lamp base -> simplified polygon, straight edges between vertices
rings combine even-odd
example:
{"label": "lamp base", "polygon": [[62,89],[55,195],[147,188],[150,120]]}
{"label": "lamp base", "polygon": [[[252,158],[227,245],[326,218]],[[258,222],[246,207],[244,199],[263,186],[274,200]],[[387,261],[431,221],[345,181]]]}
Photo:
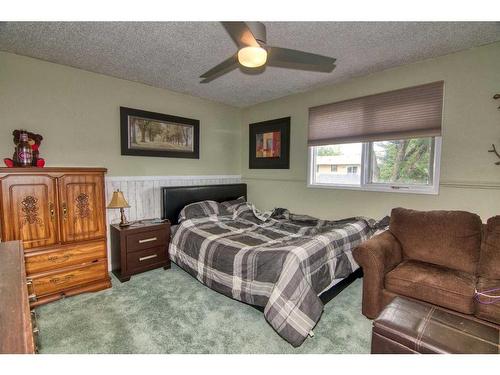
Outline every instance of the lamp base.
{"label": "lamp base", "polygon": [[123,208],[120,208],[121,220],[119,224],[120,227],[127,227],[131,225],[131,223],[127,221]]}

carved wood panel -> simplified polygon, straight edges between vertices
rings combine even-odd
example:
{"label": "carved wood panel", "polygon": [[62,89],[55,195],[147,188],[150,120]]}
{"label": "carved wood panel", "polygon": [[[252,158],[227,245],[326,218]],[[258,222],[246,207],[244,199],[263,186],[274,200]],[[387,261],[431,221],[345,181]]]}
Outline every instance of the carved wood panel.
{"label": "carved wood panel", "polygon": [[90,217],[92,210],[90,204],[90,198],[88,194],[86,193],[81,193],[76,197],[75,201],[76,207],[74,220],[83,219]]}
{"label": "carved wood panel", "polygon": [[21,208],[23,216],[23,224],[34,224],[43,225],[43,221],[39,216],[39,202],[38,198],[37,198],[32,195],[27,195],[21,202]]}
{"label": "carved wood panel", "polygon": [[23,241],[23,247],[26,249],[43,246],[49,246],[58,242],[57,233],[57,216],[54,208],[56,200],[56,188],[55,179],[48,176],[18,175],[14,175],[5,177],[1,182],[2,192],[2,207],[4,211],[2,223],[4,236],[3,240],[7,241],[19,239]]}
{"label": "carved wood panel", "polygon": [[105,237],[105,227],[103,211],[104,207],[104,194],[102,177],[95,175],[64,175],[59,180],[59,193],[61,224],[61,240],[63,243],[76,241],[96,239]]}

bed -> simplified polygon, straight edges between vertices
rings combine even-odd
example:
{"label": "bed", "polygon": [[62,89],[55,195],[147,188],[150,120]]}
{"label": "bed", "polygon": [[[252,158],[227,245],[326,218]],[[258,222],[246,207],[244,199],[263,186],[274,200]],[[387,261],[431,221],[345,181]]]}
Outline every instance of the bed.
{"label": "bed", "polygon": [[287,210],[278,209],[270,213],[263,214],[246,201],[246,184],[175,187],[162,187],[162,218],[171,220],[173,231],[169,252],[172,261],[210,288],[247,304],[263,307],[265,318],[280,336],[294,346],[300,346],[320,319],[324,306],[320,296],[329,292],[339,281],[350,277],[359,267],[350,253],[356,246],[373,235],[376,228],[373,220],[359,217],[336,221],[324,221],[305,216],[290,214]]}

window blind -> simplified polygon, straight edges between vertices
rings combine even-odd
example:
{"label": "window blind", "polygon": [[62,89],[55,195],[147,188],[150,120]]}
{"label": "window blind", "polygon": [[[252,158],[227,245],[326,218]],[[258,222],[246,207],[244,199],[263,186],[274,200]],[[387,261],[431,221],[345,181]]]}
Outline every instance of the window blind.
{"label": "window blind", "polygon": [[440,81],[427,84],[337,102],[309,108],[309,123],[308,142],[309,146],[401,139],[416,137],[441,136],[441,130],[444,82]]}

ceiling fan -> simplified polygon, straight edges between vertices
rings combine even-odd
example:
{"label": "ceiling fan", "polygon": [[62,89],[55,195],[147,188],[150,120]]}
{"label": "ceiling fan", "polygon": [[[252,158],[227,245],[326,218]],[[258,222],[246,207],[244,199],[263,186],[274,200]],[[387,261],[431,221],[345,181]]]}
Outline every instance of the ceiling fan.
{"label": "ceiling fan", "polygon": [[221,22],[224,27],[238,47],[238,51],[233,55],[224,61],[200,76],[201,80],[200,83],[207,83],[237,68],[241,65],[245,68],[254,69],[267,65],[271,66],[319,72],[331,72],[335,67],[335,58],[320,55],[286,48],[268,46],[266,42],[266,28],[264,24],[260,22]]}

